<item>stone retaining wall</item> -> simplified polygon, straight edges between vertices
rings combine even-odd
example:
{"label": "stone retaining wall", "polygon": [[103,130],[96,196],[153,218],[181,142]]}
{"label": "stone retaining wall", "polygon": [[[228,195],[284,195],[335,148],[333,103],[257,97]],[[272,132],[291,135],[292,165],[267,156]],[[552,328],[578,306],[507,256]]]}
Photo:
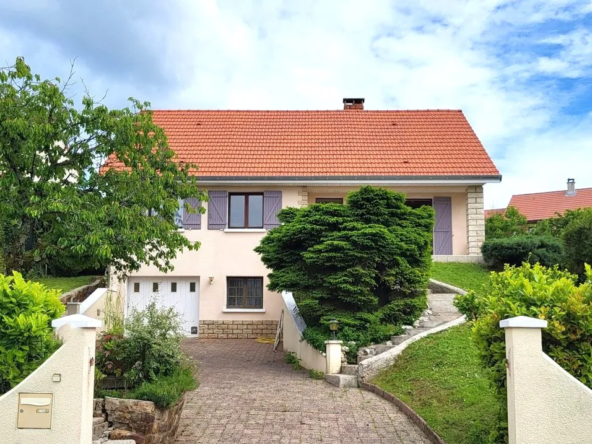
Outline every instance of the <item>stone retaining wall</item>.
{"label": "stone retaining wall", "polygon": [[95,400],[94,407],[94,417],[98,416],[102,413],[113,430],[109,432],[109,439],[133,439],[136,443],[149,444],[174,444],[182,410],[184,406],[184,396],[174,406],[168,409],[157,408],[153,402],[140,400],[114,398],[108,397],[104,400]]}
{"label": "stone retaining wall", "polygon": [[269,338],[275,337],[277,328],[278,321],[272,320],[216,320],[199,320],[199,337],[209,339],[255,339],[260,337]]}

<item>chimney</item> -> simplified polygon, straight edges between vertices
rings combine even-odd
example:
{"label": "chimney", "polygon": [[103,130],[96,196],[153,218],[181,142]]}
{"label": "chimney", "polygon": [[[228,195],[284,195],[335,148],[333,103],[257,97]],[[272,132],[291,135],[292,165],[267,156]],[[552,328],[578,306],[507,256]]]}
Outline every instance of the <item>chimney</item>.
{"label": "chimney", "polygon": [[565,195],[568,196],[575,196],[576,194],[575,183],[575,179],[571,178],[568,178],[567,183],[567,191]]}
{"label": "chimney", "polygon": [[365,99],[363,98],[344,98],[343,100],[344,106],[344,110],[362,110],[364,109],[364,105]]}

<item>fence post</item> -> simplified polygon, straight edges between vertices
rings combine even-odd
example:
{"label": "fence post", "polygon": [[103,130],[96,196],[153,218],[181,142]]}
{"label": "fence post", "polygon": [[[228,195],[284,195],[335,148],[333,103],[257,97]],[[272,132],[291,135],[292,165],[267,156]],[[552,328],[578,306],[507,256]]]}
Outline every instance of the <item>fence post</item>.
{"label": "fence post", "polygon": [[337,374],[341,372],[342,346],[343,342],[339,340],[329,340],[325,341],[326,349],[326,359],[327,365],[326,370],[326,374]]}
{"label": "fence post", "polygon": [[530,403],[539,389],[531,374],[533,368],[537,368],[539,362],[542,358],[542,336],[541,329],[547,327],[547,321],[523,316],[512,318],[500,321],[500,327],[505,329],[507,382],[508,431],[510,444],[518,444],[527,443],[531,437],[529,430],[535,424],[530,424],[532,410]]}

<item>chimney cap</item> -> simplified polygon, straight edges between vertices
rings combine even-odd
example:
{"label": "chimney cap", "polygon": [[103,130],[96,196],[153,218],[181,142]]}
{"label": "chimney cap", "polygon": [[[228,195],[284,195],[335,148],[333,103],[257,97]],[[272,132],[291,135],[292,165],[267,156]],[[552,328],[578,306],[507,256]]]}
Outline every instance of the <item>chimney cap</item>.
{"label": "chimney cap", "polygon": [[568,178],[567,183],[567,187],[566,196],[574,196],[576,195],[577,191],[575,188],[575,179],[571,178]]}
{"label": "chimney cap", "polygon": [[365,99],[363,98],[344,98],[343,101],[344,104],[363,104],[365,101]]}

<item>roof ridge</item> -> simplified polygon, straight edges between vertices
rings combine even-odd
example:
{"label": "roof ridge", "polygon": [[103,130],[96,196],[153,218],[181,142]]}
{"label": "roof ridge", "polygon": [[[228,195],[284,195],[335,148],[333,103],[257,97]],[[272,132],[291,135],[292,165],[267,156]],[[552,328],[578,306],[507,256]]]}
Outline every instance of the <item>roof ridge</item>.
{"label": "roof ridge", "polygon": [[[560,193],[567,192],[567,190],[555,190],[553,191],[545,191],[541,192],[525,193],[512,195],[512,197],[533,195],[542,194]],[[592,187],[586,187],[584,188],[576,188],[576,192],[579,191],[583,191],[592,190]]]}
{"label": "roof ridge", "polygon": [[340,109],[310,110],[290,110],[286,109],[276,110],[268,109],[270,110],[263,110],[247,109],[243,110],[237,109],[152,109],[148,111],[167,112],[253,112],[257,113],[262,112],[279,112],[302,113],[331,112],[337,112],[344,113],[345,110],[349,114],[355,115],[361,112],[365,114],[378,112],[387,113],[392,112],[396,113],[401,112],[458,112],[463,113],[462,109],[408,109],[368,110],[357,110],[353,111]]}

